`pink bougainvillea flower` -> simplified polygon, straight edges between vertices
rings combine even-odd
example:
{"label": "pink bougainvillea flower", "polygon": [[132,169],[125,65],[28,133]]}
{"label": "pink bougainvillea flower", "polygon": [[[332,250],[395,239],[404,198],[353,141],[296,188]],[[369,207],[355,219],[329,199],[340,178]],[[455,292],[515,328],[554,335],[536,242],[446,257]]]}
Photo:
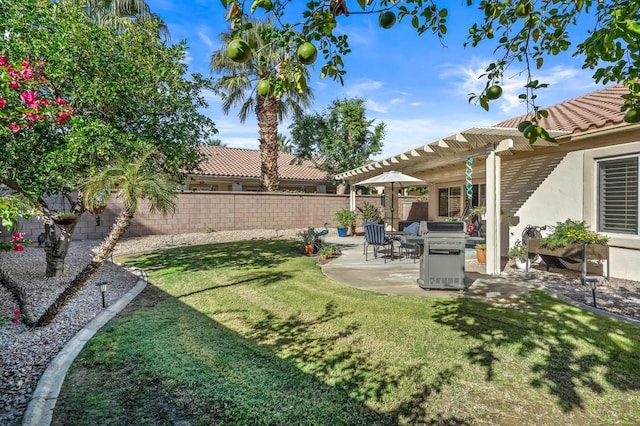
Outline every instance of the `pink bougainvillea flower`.
{"label": "pink bougainvillea flower", "polygon": [[15,133],[19,132],[21,128],[17,123],[10,123],[8,127]]}
{"label": "pink bougainvillea flower", "polygon": [[59,96],[53,101],[56,103],[63,106],[66,105],[66,101],[62,98]]}
{"label": "pink bougainvillea flower", "polygon": [[0,57],[0,66],[5,67],[7,67],[9,64],[5,57]]}
{"label": "pink bougainvillea flower", "polygon": [[20,316],[22,314],[20,310],[15,310],[14,313],[15,316]]}
{"label": "pink bougainvillea flower", "polygon": [[37,106],[37,99],[36,94],[32,91],[23,91],[20,96],[21,98],[27,105],[28,106],[32,108]]}
{"label": "pink bougainvillea flower", "polygon": [[19,85],[16,81],[11,81],[10,86],[11,89],[18,90],[20,86]]}
{"label": "pink bougainvillea flower", "polygon": [[21,244],[14,244],[13,248],[11,249],[14,251],[20,252],[24,252],[25,250],[24,246]]}
{"label": "pink bougainvillea flower", "polygon": [[20,321],[20,319],[16,317],[12,318],[11,322],[14,324],[18,324]]}
{"label": "pink bougainvillea flower", "polygon": [[38,100],[38,102],[40,105],[47,106],[51,105],[51,101],[47,100],[49,99],[42,98]]}
{"label": "pink bougainvillea flower", "polygon": [[6,99],[2,98],[0,98],[0,108],[5,108],[5,107],[7,103]]}
{"label": "pink bougainvillea flower", "polygon": [[25,233],[23,232],[17,232],[12,235],[12,239],[15,241],[21,241],[24,237]]}
{"label": "pink bougainvillea flower", "polygon": [[32,68],[28,67],[25,67],[20,73],[23,79],[25,80],[29,80],[33,79],[34,75],[34,72]]}

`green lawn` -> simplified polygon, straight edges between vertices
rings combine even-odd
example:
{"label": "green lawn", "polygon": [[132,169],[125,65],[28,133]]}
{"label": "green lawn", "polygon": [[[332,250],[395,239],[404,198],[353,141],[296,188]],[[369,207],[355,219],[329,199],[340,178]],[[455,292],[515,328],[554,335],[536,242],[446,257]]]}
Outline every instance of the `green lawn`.
{"label": "green lawn", "polygon": [[640,328],[574,308],[538,291],[526,296],[527,307],[515,309],[489,306],[467,299],[389,296],[349,288],[326,279],[312,259],[299,255],[295,243],[280,241],[252,241],[171,249],[125,260],[148,271],[151,284],[138,300],[94,337],[72,366],[54,414],[54,424],[300,424],[319,425],[358,424],[637,424],[640,414]]}

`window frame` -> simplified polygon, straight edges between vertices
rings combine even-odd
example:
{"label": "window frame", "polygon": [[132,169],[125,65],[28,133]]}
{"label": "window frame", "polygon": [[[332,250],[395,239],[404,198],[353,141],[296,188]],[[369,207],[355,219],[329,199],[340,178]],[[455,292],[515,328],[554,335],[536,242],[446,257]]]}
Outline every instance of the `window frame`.
{"label": "window frame", "polygon": [[[456,185],[458,186],[454,186],[442,187],[438,188],[438,215],[441,217],[456,217],[461,215],[462,211],[463,204],[462,197],[462,186]],[[458,210],[456,213],[452,208],[452,200],[457,198],[458,202]],[[447,214],[443,216],[443,199],[446,199],[446,210]],[[457,190],[458,194],[452,194],[452,189]],[[446,196],[442,197],[443,191],[446,191]]]}
{"label": "window frame", "polygon": [[[595,160],[595,195],[596,201],[595,218],[596,230],[601,233],[612,234],[630,237],[640,237],[640,221],[638,217],[640,214],[640,153],[602,158]],[[604,220],[603,215],[604,204],[603,199],[602,164],[625,160],[634,158],[636,170],[636,203],[635,207],[636,223],[636,227],[635,232],[623,232],[613,229],[606,229],[603,225]]]}

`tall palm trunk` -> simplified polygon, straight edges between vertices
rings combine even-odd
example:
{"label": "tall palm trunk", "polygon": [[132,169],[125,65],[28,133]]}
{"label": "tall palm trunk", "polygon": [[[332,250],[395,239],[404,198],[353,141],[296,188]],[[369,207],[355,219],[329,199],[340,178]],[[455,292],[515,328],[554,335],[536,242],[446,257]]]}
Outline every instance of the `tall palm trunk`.
{"label": "tall palm trunk", "polygon": [[90,263],[81,271],[75,277],[51,305],[47,309],[37,321],[35,325],[38,327],[49,325],[53,320],[69,301],[78,293],[93,274],[95,274],[112,252],[119,239],[123,236],[130,224],[135,214],[135,208],[132,207],[121,211],[109,234],[98,248]]}
{"label": "tall palm trunk", "polygon": [[262,180],[262,185],[266,191],[277,191],[279,187],[278,162],[278,146],[277,135],[278,117],[277,117],[280,100],[275,97],[265,97],[258,95],[258,99],[256,109],[256,113],[259,127]]}

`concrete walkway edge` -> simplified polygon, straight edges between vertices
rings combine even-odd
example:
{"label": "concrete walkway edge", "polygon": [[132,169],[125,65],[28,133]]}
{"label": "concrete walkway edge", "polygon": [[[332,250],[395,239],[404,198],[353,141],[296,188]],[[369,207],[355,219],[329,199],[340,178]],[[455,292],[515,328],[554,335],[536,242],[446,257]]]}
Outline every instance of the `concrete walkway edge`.
{"label": "concrete walkway edge", "polygon": [[147,285],[146,277],[143,273],[134,287],[105,309],[86,325],[69,341],[52,361],[41,377],[24,414],[22,422],[23,426],[46,426],[51,424],[53,411],[62,385],[69,367],[85,345],[95,334],[101,328],[132,301]]}

